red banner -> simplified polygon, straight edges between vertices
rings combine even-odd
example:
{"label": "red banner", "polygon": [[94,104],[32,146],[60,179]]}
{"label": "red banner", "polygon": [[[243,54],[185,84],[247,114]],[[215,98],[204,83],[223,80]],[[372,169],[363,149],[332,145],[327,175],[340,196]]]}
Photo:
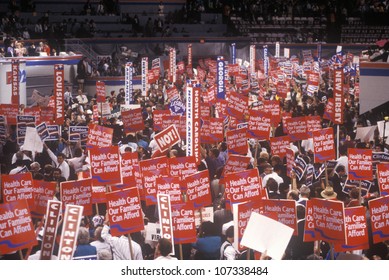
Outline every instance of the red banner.
{"label": "red banner", "polygon": [[161,231],[161,238],[165,238],[171,241],[173,254],[174,254],[174,244],[173,225],[171,207],[170,199],[169,195],[159,194],[157,198],[158,200],[159,219]]}
{"label": "red banner", "polygon": [[113,133],[113,129],[95,124],[90,124],[88,127],[88,136],[87,147],[90,148],[95,147],[93,146],[100,147],[111,147],[112,145]]}
{"label": "red banner", "polygon": [[246,155],[248,152],[247,132],[247,128],[240,128],[242,129],[238,129],[227,131],[226,135],[227,137],[228,154],[237,154]]}
{"label": "red banner", "polygon": [[196,162],[199,165],[201,160],[200,149],[200,131],[201,125],[200,112],[201,90],[200,88],[196,87],[193,88],[188,86],[187,88],[186,111],[186,141],[187,145],[186,154],[188,156],[195,156]]}
{"label": "red banner", "polygon": [[336,252],[344,251],[357,250],[368,249],[369,247],[368,233],[366,215],[366,210],[364,206],[359,206],[357,207],[345,208],[345,224],[347,239],[347,244],[336,243],[334,248]]}
{"label": "red banner", "polygon": [[261,198],[262,179],[259,175],[258,169],[250,169],[243,171],[234,173],[226,174],[225,179],[225,184],[226,200],[233,204],[247,201],[260,200]]}
{"label": "red banner", "polygon": [[139,196],[137,188],[130,188],[119,191],[111,192],[106,194],[107,200],[107,209],[109,217],[111,234],[114,236],[118,236],[134,232],[138,232],[144,229],[144,223],[141,205]]}
{"label": "red banner", "polygon": [[105,185],[122,184],[121,171],[119,152],[119,148],[116,146],[111,146],[107,147],[99,148],[95,147],[90,149],[89,152],[91,168],[92,182],[95,186]]}
{"label": "red banner", "polygon": [[269,140],[270,138],[271,129],[272,125],[272,117],[271,112],[262,110],[263,111],[254,110],[250,110],[249,116],[248,127],[248,132],[247,137],[250,138],[255,138],[259,140]]}
{"label": "red banner", "polygon": [[188,201],[194,202],[194,209],[198,209],[212,204],[212,200],[210,190],[210,183],[209,174],[208,170],[203,170],[205,171],[198,172],[189,176],[185,180],[185,184],[187,187],[187,195]]}
{"label": "red banner", "polygon": [[181,140],[179,133],[175,125],[172,125],[155,135],[154,138],[158,147],[161,152],[165,152],[166,151]]}
{"label": "red banner", "polygon": [[304,233],[304,242],[319,240],[323,240],[332,243],[338,242],[339,243],[345,243],[346,239],[346,235],[344,221],[344,205],[342,201],[318,199],[315,198],[307,201],[306,212],[306,217]]}
{"label": "red banner", "polygon": [[381,163],[377,164],[377,178],[381,196],[384,196],[389,194],[389,164],[386,164]]}
{"label": "red banner", "polygon": [[105,82],[101,81],[96,81],[96,101],[99,103],[105,102],[106,101],[106,97]]}
{"label": "red banner", "polygon": [[78,205],[84,207],[84,215],[92,215],[92,203],[91,199],[92,197],[92,184],[91,179],[82,179],[84,180],[70,181],[66,182],[62,182],[60,190],[61,200],[65,206],[70,205]]}
{"label": "red banner", "polygon": [[326,161],[335,159],[335,143],[333,129],[332,127],[324,129],[313,131],[312,134],[314,146],[314,162],[317,163],[322,163]]}
{"label": "red banner", "polygon": [[125,133],[136,132],[140,131],[144,129],[144,123],[142,115],[142,108],[138,108],[134,109],[123,111],[121,113],[124,130]]}
{"label": "red banner", "polygon": [[223,141],[224,136],[223,131],[223,120],[220,118],[203,118],[203,120],[201,128],[201,143],[210,144],[218,143],[219,142]]}
{"label": "red banner", "polygon": [[334,114],[333,121],[334,119],[334,124],[343,124],[344,120],[344,109],[345,105],[343,89],[343,78],[344,80],[343,68],[339,68],[334,70],[334,86],[333,90],[334,102]]}
{"label": "red banner", "polygon": [[353,180],[373,180],[372,157],[372,149],[360,149],[348,148],[348,167],[349,171],[348,175],[348,179]]}
{"label": "red banner", "polygon": [[293,118],[289,118],[285,120],[285,128],[287,132],[290,136],[292,141],[302,140],[307,138],[307,125],[306,118],[304,117],[297,117]]}
{"label": "red banner", "polygon": [[55,64],[54,67],[54,85],[55,107],[55,124],[56,124],[60,125],[64,123],[65,112],[64,111],[64,65],[62,64]]}
{"label": "red banner", "polygon": [[19,60],[13,59],[12,58],[11,62],[12,84],[11,82],[12,88],[12,92],[11,103],[17,105],[19,105],[20,101],[19,92],[20,91],[19,84],[20,83],[19,78]]}
{"label": "red banner", "polygon": [[195,224],[195,211],[192,203],[187,203],[183,204],[173,204],[172,207],[173,230],[174,234],[174,244],[181,244],[192,243],[196,242],[197,238],[197,234]]}
{"label": "red banner", "polygon": [[165,116],[170,116],[171,114],[170,110],[154,110],[153,113],[153,125],[154,131],[158,131],[162,130],[163,121],[162,117]]}
{"label": "red banner", "polygon": [[4,203],[0,204],[0,250],[1,254],[7,254],[24,248],[28,248],[32,247],[37,244],[36,236],[29,209],[26,200],[22,199],[21,200],[13,201],[9,203]]}

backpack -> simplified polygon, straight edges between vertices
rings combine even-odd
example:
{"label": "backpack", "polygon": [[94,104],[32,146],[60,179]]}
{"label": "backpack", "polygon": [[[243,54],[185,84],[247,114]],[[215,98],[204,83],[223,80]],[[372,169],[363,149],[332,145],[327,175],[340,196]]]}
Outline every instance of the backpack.
{"label": "backpack", "polygon": [[[227,260],[224,254],[225,250],[229,247],[231,246],[232,248],[232,244],[228,242],[229,243],[226,243],[221,251],[222,252],[220,258],[222,260]],[[235,256],[235,260],[240,260],[241,258],[240,259],[241,254],[237,251],[234,249],[236,252]]]}

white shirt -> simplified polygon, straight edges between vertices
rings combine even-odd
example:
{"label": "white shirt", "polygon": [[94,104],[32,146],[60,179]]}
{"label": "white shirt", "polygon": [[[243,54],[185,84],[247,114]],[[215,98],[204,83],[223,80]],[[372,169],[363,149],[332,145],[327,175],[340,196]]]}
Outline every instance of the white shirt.
{"label": "white shirt", "polygon": [[54,163],[55,165],[55,167],[59,168],[61,171],[61,175],[67,180],[69,179],[70,173],[70,169],[68,163],[65,161],[63,161],[60,165],[58,162],[57,158],[53,152],[49,149],[47,149],[47,151],[50,157]]}
{"label": "white shirt", "polygon": [[[131,260],[132,258],[131,257],[129,244],[129,240],[126,236],[116,237],[112,236],[109,232],[109,227],[105,224],[101,233],[101,237],[109,244],[112,250],[114,260]],[[141,248],[139,244],[132,240],[131,241],[132,248],[134,260],[143,260],[142,252]]]}
{"label": "white shirt", "polygon": [[336,159],[337,163],[335,167],[334,168],[335,171],[336,169],[339,165],[343,165],[345,167],[345,171],[347,175],[348,173],[348,157],[346,156],[340,156],[337,160]]}
{"label": "white shirt", "polygon": [[273,172],[270,174],[265,175],[262,181],[262,186],[265,187],[267,182],[269,178],[273,178],[278,184],[278,186],[284,182],[282,177],[281,177],[275,172]]}

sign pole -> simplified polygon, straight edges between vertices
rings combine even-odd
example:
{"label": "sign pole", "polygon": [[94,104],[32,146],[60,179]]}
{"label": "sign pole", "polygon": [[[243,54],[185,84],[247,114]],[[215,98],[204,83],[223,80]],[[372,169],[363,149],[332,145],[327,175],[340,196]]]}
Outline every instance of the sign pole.
{"label": "sign pole", "polygon": [[99,212],[98,203],[96,203],[95,206],[96,210],[96,214],[99,215],[100,215]]}
{"label": "sign pole", "polygon": [[325,166],[325,182],[326,186],[325,187],[329,185],[328,180],[328,174],[327,165],[327,161],[324,162]]}
{"label": "sign pole", "polygon": [[130,233],[127,234],[127,235],[129,243],[130,254],[131,260],[134,260],[134,255],[132,245],[132,241]]}
{"label": "sign pole", "polygon": [[179,250],[180,256],[180,260],[183,260],[183,251],[182,244],[179,244]]}
{"label": "sign pole", "polygon": [[362,205],[362,201],[361,188],[361,181],[359,181],[358,192],[358,200],[360,205]]}
{"label": "sign pole", "polygon": [[337,126],[337,160],[339,157],[339,139],[340,135],[339,130],[339,123]]}

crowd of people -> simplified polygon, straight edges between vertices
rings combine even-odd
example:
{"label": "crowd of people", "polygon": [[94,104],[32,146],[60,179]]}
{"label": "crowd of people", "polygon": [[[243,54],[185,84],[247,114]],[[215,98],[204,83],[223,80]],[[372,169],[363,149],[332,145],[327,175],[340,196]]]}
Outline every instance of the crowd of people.
{"label": "crowd of people", "polygon": [[[17,144],[17,126],[9,126],[6,141],[1,146],[1,174],[16,174],[22,172],[31,172],[35,180],[58,182],[56,199],[61,199],[59,192],[60,183],[77,179],[80,173],[89,170],[90,166],[87,149],[79,143],[69,142],[69,126],[86,126],[94,122],[113,129],[112,145],[119,146],[121,152],[136,152],[140,161],[150,159],[156,148],[154,136],[160,131],[154,128],[153,110],[169,110],[170,100],[166,92],[173,87],[165,71],[150,87],[145,97],[140,90],[134,90],[133,103],[140,105],[145,128],[135,133],[125,133],[120,113],[120,106],[125,104],[125,90],[107,92],[106,100],[111,110],[111,115],[106,118],[93,119],[93,107],[97,104],[96,97],[91,93],[86,93],[81,82],[76,96],[72,93],[70,88],[66,88],[64,93],[65,109],[65,119],[59,141],[47,141],[42,152],[33,154]],[[289,177],[286,172],[285,159],[272,152],[269,141],[258,141],[248,138],[249,148],[246,155],[251,159],[248,168],[257,168],[269,199],[287,199],[296,201],[299,235],[292,239],[285,253],[284,259],[311,259],[326,258],[329,251],[328,244],[324,242],[319,246],[314,246],[314,242],[303,242],[302,231],[304,221],[306,201],[311,198],[336,199],[343,202],[346,207],[361,205],[367,206],[368,200],[379,195],[377,180],[373,180],[368,195],[359,199],[354,190],[344,193],[343,188],[348,173],[347,156],[347,148],[369,148],[375,151],[389,151],[378,133],[375,134],[374,140],[365,142],[355,138],[357,127],[374,125],[383,118],[384,112],[372,112],[359,116],[359,99],[355,89],[359,78],[358,68],[344,73],[348,89],[345,93],[344,123],[339,126],[339,156],[327,182],[323,185],[323,178],[314,178],[308,183],[306,174],[300,179],[293,174]],[[201,163],[198,167],[199,171],[207,169],[210,175],[210,188],[214,210],[213,221],[204,221],[197,230],[198,234],[197,242],[190,244],[184,244],[182,256],[175,255],[184,259],[239,259],[242,254],[233,247],[233,214],[226,208],[224,184],[219,183],[223,169],[229,156],[227,144],[225,140],[218,143],[201,145]],[[266,99],[279,102],[282,116],[288,115],[292,117],[307,116],[320,116],[322,128],[334,126],[331,121],[323,117],[328,100],[333,97],[334,82],[329,70],[331,63],[340,56],[321,60],[320,77],[320,86],[312,93],[308,92],[307,77],[303,71],[297,71],[307,57],[293,57],[296,69],[285,97],[280,97],[275,86],[276,80],[256,77],[251,79],[249,90],[244,92],[242,85],[237,83],[236,77],[230,76],[227,86],[230,90],[239,92],[250,97],[252,108]],[[79,235],[75,259],[172,259],[168,252],[172,244],[161,238],[158,245],[146,241],[144,236],[139,232],[131,235],[131,241],[126,236],[116,237],[109,235],[109,219],[96,213],[93,215],[84,217]],[[185,69],[180,72],[174,85],[178,89],[179,99],[185,104],[186,82],[188,78],[195,78],[199,81],[204,95],[215,82],[212,59],[198,61],[197,73],[204,73],[203,77]],[[312,143],[307,139],[289,143],[291,149],[310,166],[317,171],[322,165],[314,163]],[[370,248],[357,252],[368,259],[387,259],[389,252],[385,243],[373,244],[370,239]],[[158,222],[158,215],[155,206],[146,206],[143,202],[142,206],[145,222]],[[183,141],[170,148],[167,157],[181,157],[186,155],[185,145]],[[282,121],[272,130],[272,138],[286,135]],[[216,104],[209,104],[212,117],[223,116]],[[231,118],[226,115],[224,132],[233,129]],[[245,79],[250,79],[246,67],[240,66]],[[3,258],[19,258],[18,254],[1,256]],[[343,55],[344,66],[349,65],[347,56]],[[129,252],[129,241],[132,242],[133,254]],[[32,259],[38,249],[38,245],[32,253]],[[20,106],[21,115],[26,106]],[[258,70],[263,70],[263,66],[258,65]],[[83,59],[78,67],[82,68]],[[272,65],[278,65],[274,59]],[[36,224],[38,230],[41,225]]]}

